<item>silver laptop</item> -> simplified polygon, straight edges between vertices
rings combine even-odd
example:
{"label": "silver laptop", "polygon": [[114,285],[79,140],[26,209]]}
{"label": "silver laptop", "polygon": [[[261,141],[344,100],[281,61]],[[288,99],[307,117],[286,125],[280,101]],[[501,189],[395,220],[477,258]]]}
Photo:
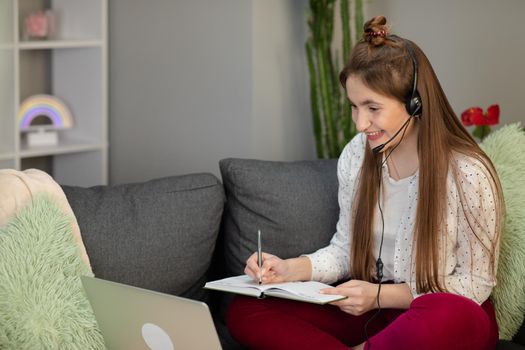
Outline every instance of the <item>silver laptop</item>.
{"label": "silver laptop", "polygon": [[82,275],[81,279],[104,339],[106,345],[109,350],[132,350],[136,349],[153,350],[190,350],[195,349],[220,350],[221,346],[208,307],[205,303],[108,281]]}

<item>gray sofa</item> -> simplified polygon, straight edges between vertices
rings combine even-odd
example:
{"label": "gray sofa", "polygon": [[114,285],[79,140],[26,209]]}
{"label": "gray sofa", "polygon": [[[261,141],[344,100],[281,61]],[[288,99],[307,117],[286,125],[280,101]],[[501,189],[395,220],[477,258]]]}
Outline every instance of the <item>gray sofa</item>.
{"label": "gray sofa", "polygon": [[[232,296],[224,293],[206,291],[202,287],[206,281],[243,273],[244,261],[256,248],[256,230],[262,230],[264,250],[286,258],[313,251],[327,244],[335,230],[338,214],[336,160],[325,160],[290,162],[277,162],[236,159],[225,159],[220,162],[222,182],[212,174],[194,174],[170,177],[132,184],[86,188],[62,186],[76,216],[95,275],[102,278],[171,294],[204,301],[209,304],[224,350],[241,348],[229,337],[224,320],[224,312]],[[500,341],[497,349],[513,350],[525,350],[525,327],[523,326],[513,342]]]}

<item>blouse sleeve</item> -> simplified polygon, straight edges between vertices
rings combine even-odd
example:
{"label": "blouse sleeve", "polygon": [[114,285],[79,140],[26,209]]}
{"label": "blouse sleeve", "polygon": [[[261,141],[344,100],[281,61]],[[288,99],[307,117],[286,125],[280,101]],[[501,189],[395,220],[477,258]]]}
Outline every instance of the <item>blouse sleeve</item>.
{"label": "blouse sleeve", "polygon": [[338,222],[336,226],[336,231],[328,246],[322,248],[311,254],[305,255],[310,259],[312,267],[312,275],[310,279],[330,284],[349,276],[351,214],[353,197],[354,185],[358,170],[356,166],[363,156],[364,145],[362,143],[362,139],[359,134],[346,146],[341,155],[338,162],[337,173],[339,185],[338,194],[338,200],[340,209]]}
{"label": "blouse sleeve", "polygon": [[[456,191],[449,191],[447,230],[448,237],[446,245],[455,245],[450,249],[446,249],[445,264],[444,286],[448,292],[464,296],[480,304],[484,302],[490,295],[496,283],[490,264],[492,247],[496,245],[495,256],[496,265],[499,248],[499,238],[497,224],[496,205],[494,185],[488,171],[482,163],[471,159],[458,161],[456,165]],[[451,210],[454,206],[456,210]]]}

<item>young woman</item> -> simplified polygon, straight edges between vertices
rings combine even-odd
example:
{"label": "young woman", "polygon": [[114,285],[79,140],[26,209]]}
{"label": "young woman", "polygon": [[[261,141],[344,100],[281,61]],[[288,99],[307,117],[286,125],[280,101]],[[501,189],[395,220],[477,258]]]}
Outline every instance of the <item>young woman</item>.
{"label": "young woman", "polygon": [[339,76],[352,107],[352,117],[360,133],[343,150],[338,165],[340,215],[336,232],[328,246],[311,254],[284,260],[264,252],[262,269],[258,268],[256,253],[248,259],[245,270],[247,274],[266,283],[312,279],[331,284],[336,283],[336,288],[321,291],[348,297],[327,307],[273,298],[260,300],[238,296],[228,310],[228,327],[234,338],[251,349],[419,349],[462,349],[493,350],[498,337],[494,311],[489,297],[494,286],[503,210],[502,191],[492,163],[462,126],[449,104],[428,59],[417,45],[410,41],[389,33],[384,16],[378,16],[365,23],[364,38],[354,47],[350,60]]}

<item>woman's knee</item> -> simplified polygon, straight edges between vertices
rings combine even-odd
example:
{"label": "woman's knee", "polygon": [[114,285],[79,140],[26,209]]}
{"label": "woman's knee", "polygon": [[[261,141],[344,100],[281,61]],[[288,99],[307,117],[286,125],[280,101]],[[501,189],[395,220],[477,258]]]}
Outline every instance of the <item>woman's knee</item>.
{"label": "woman's knee", "polygon": [[[488,345],[496,342],[497,338],[497,330],[495,335],[494,329],[497,327],[480,305],[465,297],[449,293],[434,293],[421,296],[415,299],[410,307],[408,316],[415,318],[421,322],[420,325],[424,327],[439,338],[438,343],[443,341],[449,345],[456,344],[460,349],[469,348],[483,349]],[[423,332],[420,334],[429,334],[429,332]],[[464,343],[465,347],[459,346]]]}
{"label": "woman's knee", "polygon": [[435,320],[440,320],[459,324],[470,321],[474,318],[478,320],[489,320],[483,309],[475,302],[465,297],[450,293],[430,293],[419,297],[414,300],[411,305],[409,311],[413,311],[413,313],[425,313],[426,317],[430,317]]}

